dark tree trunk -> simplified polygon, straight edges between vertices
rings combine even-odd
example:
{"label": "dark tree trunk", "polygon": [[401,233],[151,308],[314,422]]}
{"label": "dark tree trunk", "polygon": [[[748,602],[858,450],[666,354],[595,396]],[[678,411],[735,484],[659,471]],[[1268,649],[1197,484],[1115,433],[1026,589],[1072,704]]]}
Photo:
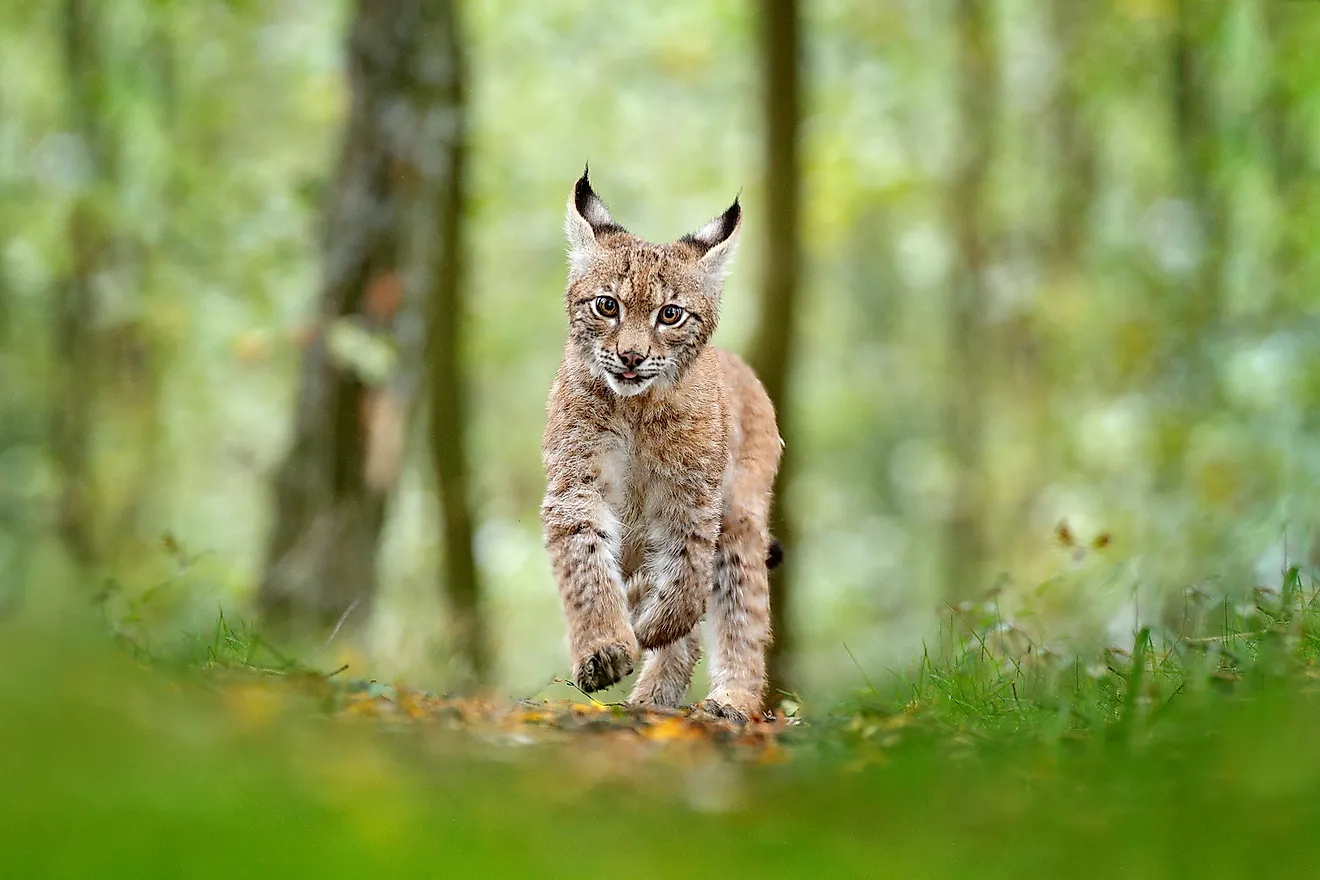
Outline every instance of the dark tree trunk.
{"label": "dark tree trunk", "polygon": [[[9,339],[11,322],[11,295],[8,276],[4,266],[0,264],[0,346],[6,345]],[[5,198],[9,193],[0,190],[0,198]],[[0,112],[4,111],[1,107]]]}
{"label": "dark tree trunk", "polygon": [[997,65],[984,0],[959,0],[955,6],[958,66],[957,73],[957,110],[960,124],[959,153],[952,187],[948,187],[948,219],[954,234],[958,259],[949,292],[947,342],[950,387],[945,430],[957,471],[951,507],[946,521],[945,566],[945,594],[954,603],[974,594],[981,585],[986,551],[984,480],[982,454],[986,390],[984,357],[989,350],[985,323],[987,242],[983,225],[988,172],[993,146],[993,124],[997,93]]}
{"label": "dark tree trunk", "polygon": [[1294,232],[1293,221],[1309,191],[1311,169],[1296,109],[1298,98],[1289,82],[1288,67],[1296,55],[1299,38],[1293,35],[1300,30],[1300,8],[1294,4],[1265,2],[1265,11],[1272,64],[1269,90],[1261,113],[1264,130],[1268,132],[1273,167],[1277,210],[1274,256],[1274,281],[1281,301],[1288,301],[1296,286],[1299,258],[1310,245]]}
{"label": "dark tree trunk", "polygon": [[91,565],[97,556],[94,529],[94,488],[90,457],[93,422],[92,408],[96,385],[96,341],[93,333],[96,305],[92,286],[101,250],[90,204],[75,205],[69,222],[73,267],[54,297],[53,343],[52,450],[62,476],[57,512],[58,531],[70,557],[81,566]]}
{"label": "dark tree trunk", "polygon": [[[304,356],[292,438],[287,455],[274,480],[274,517],[257,604],[265,617],[276,624],[331,625],[357,602],[354,621],[364,620],[376,592],[376,554],[387,499],[399,473],[408,426],[424,381],[426,350],[439,265],[451,255],[441,251],[456,169],[454,152],[462,121],[457,95],[452,3],[433,0],[358,0],[347,47],[352,99],[339,166],[326,208],[319,323]],[[391,350],[398,356],[391,362],[375,356]]]}
{"label": "dark tree trunk", "polygon": [[1220,252],[1222,248],[1222,224],[1214,209],[1220,193],[1216,174],[1219,155],[1219,141],[1211,107],[1212,69],[1206,48],[1208,24],[1197,4],[1190,0],[1178,0],[1174,44],[1176,133],[1184,178],[1184,190],[1192,201],[1205,235],[1206,248],[1203,275],[1193,296],[1202,320],[1209,320],[1218,310]]}
{"label": "dark tree trunk", "polygon": [[[780,497],[792,480],[796,455],[789,391],[801,263],[799,241],[800,169],[799,164],[800,76],[801,52],[798,3],[794,0],[764,0],[762,7],[763,103],[766,121],[765,158],[766,237],[762,271],[763,288],[759,322],[752,350],[756,371],[777,409],[780,433],[786,442],[777,485]],[[780,691],[789,691],[792,680],[792,652],[794,646],[790,584],[795,562],[793,524],[782,503],[777,503],[772,514],[772,530],[785,549],[785,563],[771,573],[771,615],[774,638],[768,659],[771,705]]]}
{"label": "dark tree trunk", "polygon": [[1213,32],[1223,12],[1191,0],[1178,0],[1173,38],[1173,111],[1183,193],[1191,205],[1202,244],[1198,268],[1178,291],[1175,320],[1179,336],[1172,352],[1175,359],[1172,372],[1177,397],[1195,412],[1205,412],[1217,405],[1218,395],[1211,345],[1217,333],[1223,298],[1223,277],[1228,245],[1228,214],[1231,208],[1220,180],[1221,140],[1215,119],[1213,71],[1209,46],[1215,38]]}
{"label": "dark tree trunk", "polygon": [[461,327],[464,315],[462,290],[465,278],[465,251],[461,231],[465,203],[466,129],[466,67],[462,40],[452,3],[447,3],[449,53],[454,71],[450,98],[457,124],[454,137],[448,142],[447,159],[451,169],[448,184],[440,195],[438,246],[432,264],[435,291],[430,356],[431,405],[430,446],[440,504],[444,550],[442,585],[450,618],[450,643],[462,677],[482,684],[489,676],[489,657],[480,586],[473,553],[473,533],[468,494],[468,465],[465,442],[468,422],[467,397],[462,368]]}
{"label": "dark tree trunk", "polygon": [[1085,72],[1081,58],[1085,53],[1085,29],[1090,22],[1094,5],[1093,0],[1052,0],[1050,8],[1053,37],[1061,67],[1060,79],[1051,114],[1054,144],[1057,154],[1059,177],[1056,197],[1054,233],[1049,242],[1051,261],[1056,272],[1076,272],[1086,239],[1088,214],[1095,193],[1097,166],[1093,139],[1083,119],[1081,79]]}
{"label": "dark tree trunk", "polygon": [[86,153],[90,175],[71,211],[68,223],[71,265],[67,277],[58,286],[53,296],[52,349],[54,358],[50,446],[62,476],[56,526],[67,551],[76,562],[84,566],[95,562],[94,484],[90,456],[97,371],[95,278],[104,267],[108,248],[104,219],[96,197],[113,173],[112,145],[103,116],[105,73],[98,5],[90,0],[64,0],[62,15],[64,62],[69,88],[69,112],[71,128],[78,133]]}

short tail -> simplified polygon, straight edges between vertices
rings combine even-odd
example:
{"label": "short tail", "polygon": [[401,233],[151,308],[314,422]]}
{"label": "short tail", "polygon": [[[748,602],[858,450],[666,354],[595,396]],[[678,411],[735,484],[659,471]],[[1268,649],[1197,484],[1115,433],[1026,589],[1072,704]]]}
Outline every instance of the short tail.
{"label": "short tail", "polygon": [[766,562],[767,570],[772,570],[778,567],[783,561],[783,548],[781,543],[777,540],[772,540],[767,555]]}

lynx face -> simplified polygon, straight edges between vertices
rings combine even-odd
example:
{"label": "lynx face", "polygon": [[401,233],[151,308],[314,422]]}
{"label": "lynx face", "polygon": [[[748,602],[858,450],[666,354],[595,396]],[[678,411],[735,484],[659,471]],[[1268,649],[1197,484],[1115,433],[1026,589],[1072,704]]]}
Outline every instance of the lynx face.
{"label": "lynx face", "polygon": [[626,246],[602,259],[591,273],[578,284],[570,308],[571,333],[595,375],[603,379],[615,393],[625,397],[642,393],[654,384],[664,387],[676,381],[707,342],[717,320],[717,305],[702,293],[692,270],[657,248]]}
{"label": "lynx face", "polygon": [[570,242],[570,273],[566,299],[571,338],[594,374],[616,394],[627,397],[670,386],[681,378],[716,329],[723,274],[742,215],[737,202],[703,229],[671,244],[653,246],[616,225],[584,176],[575,188],[566,225]]}

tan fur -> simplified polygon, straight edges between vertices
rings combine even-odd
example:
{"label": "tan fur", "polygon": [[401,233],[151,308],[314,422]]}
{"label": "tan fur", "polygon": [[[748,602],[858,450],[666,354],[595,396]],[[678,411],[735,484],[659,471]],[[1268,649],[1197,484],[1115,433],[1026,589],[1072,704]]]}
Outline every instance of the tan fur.
{"label": "tan fur", "polygon": [[[668,245],[651,245],[615,225],[583,174],[570,195],[566,225],[570,243],[570,274],[565,295],[571,333],[550,396],[542,453],[548,488],[541,512],[544,535],[567,622],[574,680],[587,692],[607,688],[631,672],[642,649],[647,657],[630,699],[643,704],[678,705],[685,696],[700,649],[700,619],[708,613],[712,626],[711,685],[706,708],[733,717],[751,717],[761,710],[765,681],[765,652],[770,640],[767,564],[771,495],[782,447],[771,402],[752,370],[737,358],[708,344],[716,326],[723,275],[742,221],[738,203],[696,233]],[[685,317],[673,327],[664,326],[659,317],[667,304],[682,307]],[[602,295],[618,304],[613,317],[601,314]]]}

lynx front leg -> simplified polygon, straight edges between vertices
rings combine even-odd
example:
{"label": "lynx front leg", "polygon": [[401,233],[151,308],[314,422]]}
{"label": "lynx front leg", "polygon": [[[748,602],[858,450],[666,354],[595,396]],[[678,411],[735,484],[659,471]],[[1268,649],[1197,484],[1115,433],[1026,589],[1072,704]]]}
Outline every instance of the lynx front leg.
{"label": "lynx front leg", "polygon": [[650,581],[640,605],[633,611],[634,630],[642,648],[651,649],[671,644],[685,637],[698,624],[705,613],[711,590],[716,543],[719,532],[719,511],[714,497],[699,498],[687,508],[662,509],[652,518],[641,575]]}
{"label": "lynx front leg", "polygon": [[620,523],[599,493],[581,490],[548,493],[542,507],[543,530],[568,627],[573,679],[583,691],[592,692],[607,688],[631,673],[640,650],[628,619],[626,601],[619,571]]}
{"label": "lynx front leg", "polygon": [[682,705],[692,678],[693,672],[701,654],[700,626],[697,626],[683,638],[664,646],[648,651],[640,674],[628,701],[634,704],[674,707]]}
{"label": "lynx front leg", "polygon": [[761,711],[766,677],[765,654],[771,640],[767,565],[768,533],[764,518],[743,515],[726,522],[720,540],[715,562],[714,587],[708,607],[712,624],[711,687],[704,708],[715,714],[739,720],[754,718]]}

